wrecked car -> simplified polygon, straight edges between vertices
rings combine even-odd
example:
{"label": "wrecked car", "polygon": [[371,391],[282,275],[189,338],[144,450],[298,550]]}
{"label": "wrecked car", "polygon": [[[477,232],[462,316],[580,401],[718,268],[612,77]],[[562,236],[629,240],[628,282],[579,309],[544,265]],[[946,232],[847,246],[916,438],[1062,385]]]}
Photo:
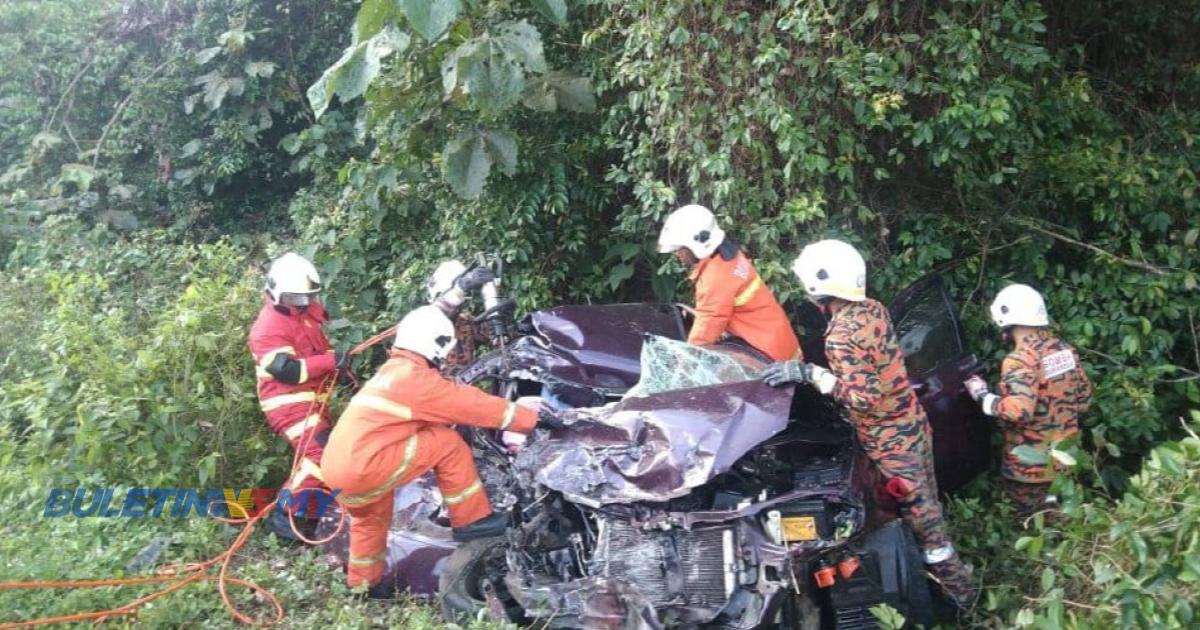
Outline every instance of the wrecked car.
{"label": "wrecked car", "polygon": [[[517,623],[559,628],[761,627],[874,628],[870,607],[886,602],[914,622],[931,624],[932,598],[918,549],[872,465],[859,450],[836,405],[807,387],[770,389],[756,379],[767,359],[736,340],[706,349],[686,345],[687,311],[673,305],[637,304],[557,307],[512,322],[512,303],[494,298],[479,321],[489,332],[494,350],[462,367],[457,378],[513,399],[534,396],[566,411],[567,429],[539,432],[517,452],[497,431],[463,428],[495,509],[510,511],[514,522],[504,537],[454,545],[438,511],[440,497],[430,483],[397,489],[397,514],[389,541],[388,579],[413,592],[430,593],[433,579],[447,618],[484,615]],[[952,491],[989,466],[988,426],[958,386],[979,364],[968,351],[942,280],[934,275],[909,288],[893,305],[894,321],[914,384],[933,424],[939,485]],[[823,324],[812,312],[798,316],[807,357],[819,362]]]}

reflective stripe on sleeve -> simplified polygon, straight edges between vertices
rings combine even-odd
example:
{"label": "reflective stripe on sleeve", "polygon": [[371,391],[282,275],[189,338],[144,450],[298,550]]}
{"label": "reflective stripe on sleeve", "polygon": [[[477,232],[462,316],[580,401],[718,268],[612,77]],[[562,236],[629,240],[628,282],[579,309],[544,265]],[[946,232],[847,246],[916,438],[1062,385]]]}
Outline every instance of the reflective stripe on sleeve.
{"label": "reflective stripe on sleeve", "polygon": [[258,379],[263,380],[273,380],[273,376],[265,368],[270,365],[276,355],[280,353],[285,353],[290,355],[295,353],[294,347],[290,346],[282,346],[284,347],[275,348],[263,353],[261,358],[256,365],[255,371]]}
{"label": "reflective stripe on sleeve", "polygon": [[405,450],[402,461],[395,471],[392,472],[384,483],[367,492],[354,495],[341,494],[337,495],[337,501],[347,506],[356,506],[371,503],[375,501],[386,492],[390,491],[407,472],[416,453],[418,443],[417,435],[413,434],[406,442]]}
{"label": "reflective stripe on sleeve", "polygon": [[517,411],[517,405],[513,402],[508,402],[506,408],[502,421],[499,427],[500,430],[506,430],[511,425],[515,418]]}
{"label": "reflective stripe on sleeve", "polygon": [[295,349],[291,346],[285,346],[277,348],[264,352],[261,359],[258,363],[258,367],[265,369],[273,361],[276,354],[283,353],[291,355],[295,354]]}
{"label": "reflective stripe on sleeve", "polygon": [[262,400],[260,405],[263,412],[269,412],[288,405],[300,403],[311,403],[319,400],[323,402],[327,397],[323,395],[318,397],[316,393],[312,391],[306,391],[275,396]]}
{"label": "reflective stripe on sleeve", "polygon": [[746,288],[741,291],[734,299],[734,305],[740,307],[748,303],[756,294],[763,285],[763,283],[760,277],[756,275]]}

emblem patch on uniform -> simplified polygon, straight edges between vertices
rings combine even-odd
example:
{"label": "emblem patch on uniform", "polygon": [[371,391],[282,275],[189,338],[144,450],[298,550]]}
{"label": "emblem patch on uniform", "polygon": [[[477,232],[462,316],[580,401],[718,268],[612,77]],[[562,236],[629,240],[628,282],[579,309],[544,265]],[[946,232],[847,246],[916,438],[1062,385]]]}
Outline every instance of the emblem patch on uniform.
{"label": "emblem patch on uniform", "polygon": [[740,261],[736,266],[733,273],[739,278],[744,279],[748,278],[750,273],[750,268],[749,264],[745,261]]}
{"label": "emblem patch on uniform", "polygon": [[1053,378],[1075,369],[1076,363],[1073,353],[1069,350],[1063,350],[1047,356],[1041,359],[1041,367],[1045,378]]}

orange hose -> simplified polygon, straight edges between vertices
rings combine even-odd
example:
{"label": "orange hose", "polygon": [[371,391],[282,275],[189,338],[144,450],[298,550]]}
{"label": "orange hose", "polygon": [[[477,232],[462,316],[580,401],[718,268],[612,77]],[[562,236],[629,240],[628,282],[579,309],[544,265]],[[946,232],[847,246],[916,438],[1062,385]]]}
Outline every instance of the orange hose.
{"label": "orange hose", "polygon": [[[167,587],[138,598],[118,608],[12,622],[0,622],[0,630],[9,630],[55,624],[94,620],[100,621],[110,617],[136,615],[139,608],[154,600],[201,581],[216,581],[223,604],[238,621],[251,626],[269,626],[277,624],[285,618],[285,610],[275,594],[251,581],[227,575],[230,561],[248,540],[256,524],[277,505],[277,499],[250,518],[234,518],[212,517],[226,524],[245,524],[244,528],[225,551],[203,562],[185,564],[181,566],[169,565],[160,570],[157,576],[87,580],[29,581],[0,582],[0,591],[9,590],[92,588],[174,582]],[[229,582],[256,592],[271,602],[275,610],[274,617],[267,621],[259,621],[243,613],[231,600],[227,586]],[[336,374],[328,376],[318,389],[321,394],[313,404],[318,406],[317,413],[323,414],[336,385]],[[293,514],[289,513],[289,521],[292,529],[299,539],[308,544],[316,545],[328,542],[341,533],[346,521],[346,514],[343,509],[337,528],[329,536],[316,541],[307,539],[296,527]],[[393,326],[355,346],[349,354],[357,355],[394,334],[395,330]],[[307,432],[294,450],[290,479],[299,468],[303,452],[313,432]],[[219,564],[221,569],[215,577],[208,574],[209,570]]]}

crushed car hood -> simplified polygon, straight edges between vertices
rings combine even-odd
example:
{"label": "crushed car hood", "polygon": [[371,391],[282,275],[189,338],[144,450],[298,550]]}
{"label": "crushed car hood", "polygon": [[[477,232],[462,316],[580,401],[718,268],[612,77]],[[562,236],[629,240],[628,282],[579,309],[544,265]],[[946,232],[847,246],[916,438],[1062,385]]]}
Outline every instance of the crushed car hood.
{"label": "crushed car hood", "polygon": [[515,463],[519,473],[582,504],[594,506],[642,501],[659,502],[680,497],[730,468],[742,455],[787,427],[793,388],[773,388],[755,380],[654,393],[639,397],[631,397],[604,407],[573,410],[569,415],[574,421],[567,428],[552,433],[548,438],[535,439],[520,454]]}

